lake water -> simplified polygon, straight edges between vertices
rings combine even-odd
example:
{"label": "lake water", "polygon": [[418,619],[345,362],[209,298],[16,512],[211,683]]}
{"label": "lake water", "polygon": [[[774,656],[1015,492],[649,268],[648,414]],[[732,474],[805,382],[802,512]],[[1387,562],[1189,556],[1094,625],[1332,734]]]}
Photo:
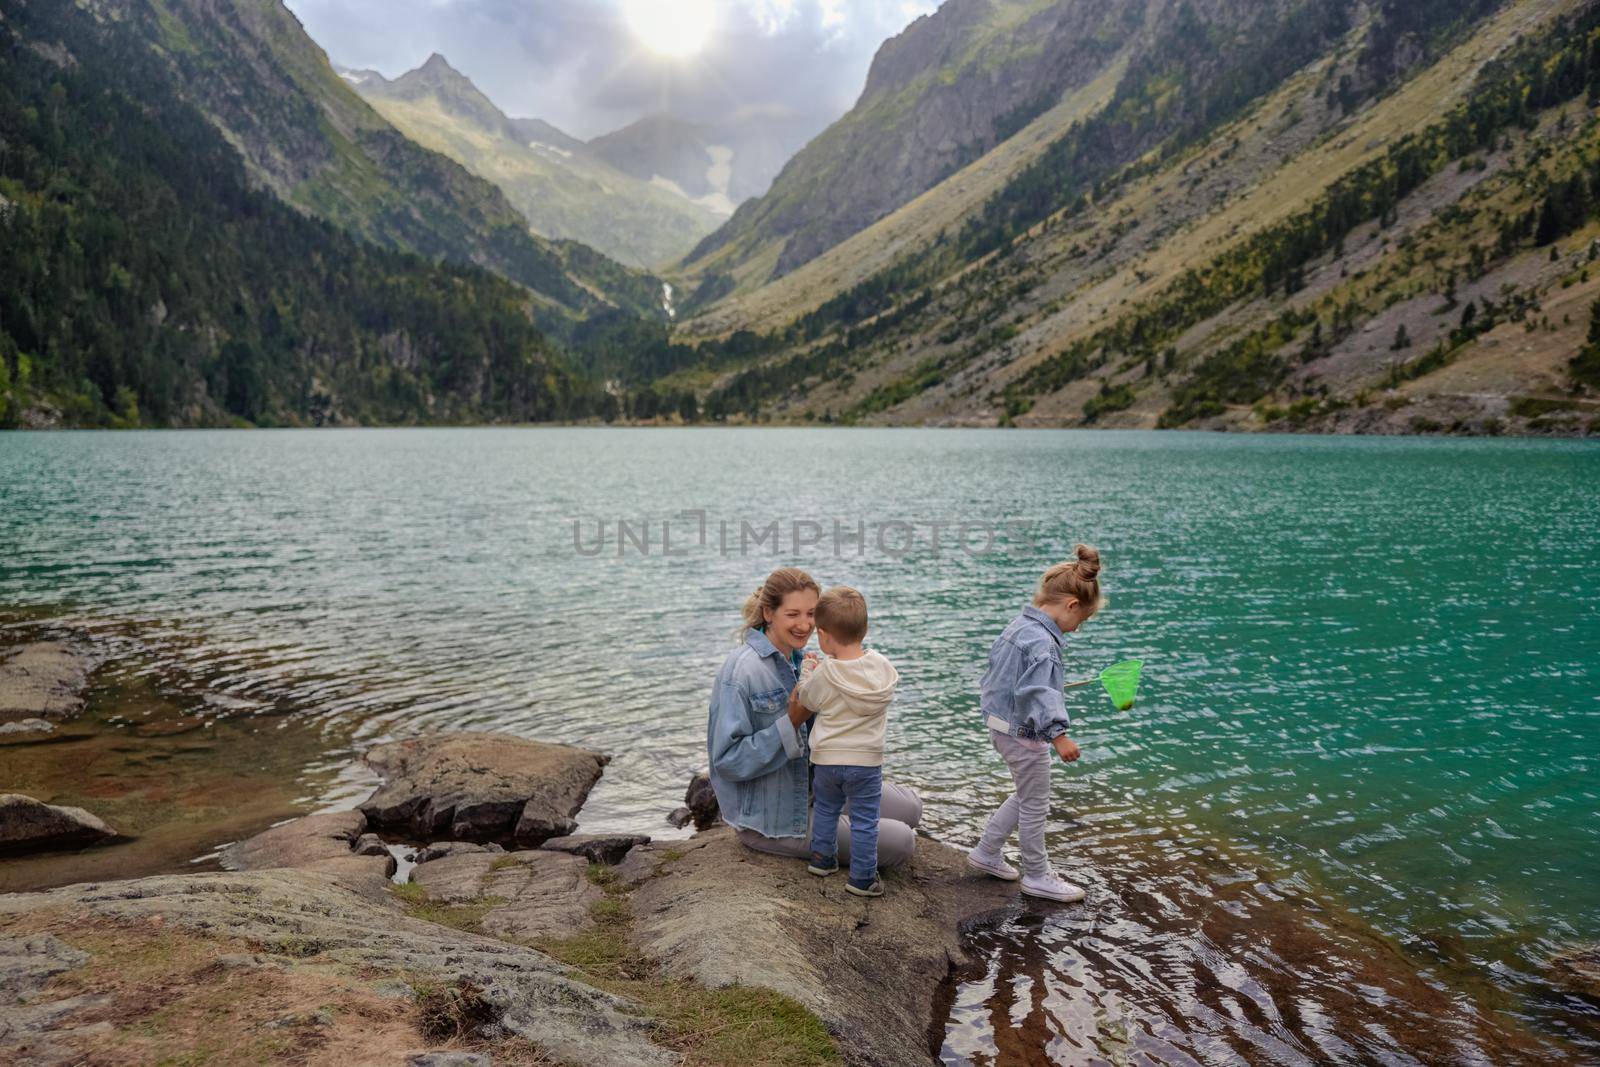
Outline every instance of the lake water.
{"label": "lake water", "polygon": [[[948,1062],[1500,1061],[1600,1056],[1600,1010],[1556,986],[1550,955],[1600,934],[1600,448],[1581,442],[1263,437],[1093,432],[524,429],[0,435],[0,603],[127,633],[222,691],[339,723],[347,750],[424,728],[492,728],[598,748],[616,757],[583,814],[584,830],[659,826],[703,756],[708,681],[732,644],[739,603],[773,565],[795,563],[868,595],[874,645],[896,662],[904,680],[889,732],[888,774],[923,791],[932,835],[968,844],[1008,785],[972,706],[988,643],[1027,599],[1040,572],[1082,539],[1101,549],[1111,606],[1068,645],[1069,673],[1083,676],[1126,655],[1147,661],[1139,707],[1121,714],[1093,689],[1068,695],[1084,759],[1056,769],[1050,843],[1058,864],[1092,890],[1085,908],[1028,908],[978,937],[976,966],[953,987],[949,1022],[929,1039]],[[371,783],[355,770],[320,788],[319,805],[348,807]]]}

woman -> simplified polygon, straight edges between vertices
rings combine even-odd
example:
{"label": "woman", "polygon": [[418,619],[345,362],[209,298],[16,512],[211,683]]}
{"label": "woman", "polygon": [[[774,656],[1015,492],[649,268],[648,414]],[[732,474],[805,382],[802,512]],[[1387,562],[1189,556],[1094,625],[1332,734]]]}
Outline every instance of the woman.
{"label": "woman", "polygon": [[[771,573],[744,606],[744,640],[726,659],[717,676],[710,701],[708,735],[711,780],[724,820],[736,828],[741,842],[754,850],[799,858],[809,857],[810,779],[807,743],[810,715],[793,696],[804,649],[812,633],[820,587],[804,570],[784,567]],[[883,787],[879,840],[879,867],[890,868],[910,859],[915,849],[914,827],[920,822],[921,800],[913,790],[886,782]],[[847,811],[840,819],[839,861],[849,863]]]}

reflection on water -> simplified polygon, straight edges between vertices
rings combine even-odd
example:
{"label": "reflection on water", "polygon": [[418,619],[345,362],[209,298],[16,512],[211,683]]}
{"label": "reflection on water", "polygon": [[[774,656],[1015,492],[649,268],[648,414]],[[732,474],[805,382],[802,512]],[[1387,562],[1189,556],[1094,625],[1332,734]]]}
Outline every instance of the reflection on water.
{"label": "reflection on water", "polygon": [[[1047,564],[1084,539],[1102,549],[1113,608],[1071,643],[1069,667],[1083,674],[1129,654],[1147,660],[1142,706],[1124,715],[1087,690],[1072,697],[1085,760],[1056,770],[1053,854],[1097,889],[1090,920],[1068,910],[1028,932],[1009,926],[983,943],[1001,989],[961,988],[945,1052],[1009,1041],[1001,1018],[1065,1062],[1187,1056],[1204,1062],[1403,1057],[1408,1042],[1468,1059],[1501,1041],[1484,1012],[1600,1056],[1593,1007],[1552,991],[1548,955],[1573,941],[1600,939],[1599,703],[1597,699],[1600,450],[1584,442],[1360,440],[1064,432],[491,430],[0,436],[0,603],[65,610],[90,627],[133,625],[161,658],[232,697],[291,705],[299,718],[347,729],[349,746],[437,727],[495,728],[598,748],[616,756],[584,812],[585,830],[649,827],[656,833],[702,754],[707,683],[730,645],[739,603],[766,570],[796,554],[678,540],[676,556],[611,543],[596,557],[574,552],[572,524],[696,521],[844,523],[1013,521],[1035,532],[1033,550],[931,552],[925,531],[911,554],[825,542],[798,555],[820,580],[858,585],[873,605],[873,640],[904,678],[889,737],[889,773],[922,789],[933,834],[969,842],[1007,781],[971,709],[985,650]],[[1309,902],[1383,935],[1333,952]],[[326,785],[319,804],[347,804],[369,784],[357,773]],[[1306,924],[1265,919],[1264,902],[1287,893]]]}
{"label": "reflection on water", "polygon": [[[214,869],[217,848],[296,815],[338,789],[351,755],[343,724],[295,714],[293,708],[230,695],[172,668],[169,653],[151,653],[123,627],[103,627],[93,645],[108,661],[92,677],[82,713],[49,733],[0,736],[0,792],[19,792],[51,804],[82,807],[99,816],[120,835],[109,844],[73,851],[9,855],[0,860],[0,893],[81,882],[136,877],[175,870]],[[73,639],[82,635],[53,621],[10,612],[0,619],[0,654],[11,645],[46,639]]]}

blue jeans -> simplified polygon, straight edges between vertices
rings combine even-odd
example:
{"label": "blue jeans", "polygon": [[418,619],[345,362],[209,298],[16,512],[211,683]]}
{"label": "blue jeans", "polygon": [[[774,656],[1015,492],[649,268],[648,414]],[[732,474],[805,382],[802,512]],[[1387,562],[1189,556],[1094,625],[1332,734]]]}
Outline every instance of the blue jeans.
{"label": "blue jeans", "polygon": [[882,795],[882,767],[830,765],[823,764],[813,767],[813,807],[811,851],[829,860],[836,856],[839,815],[848,800],[849,807],[850,843],[850,882],[858,888],[868,888],[877,877],[880,803]]}

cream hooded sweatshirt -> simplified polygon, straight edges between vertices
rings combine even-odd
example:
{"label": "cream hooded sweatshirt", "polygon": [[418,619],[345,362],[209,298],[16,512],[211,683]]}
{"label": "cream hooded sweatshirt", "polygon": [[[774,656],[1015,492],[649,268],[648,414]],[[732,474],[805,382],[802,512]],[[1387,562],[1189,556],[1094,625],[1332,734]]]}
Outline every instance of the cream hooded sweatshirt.
{"label": "cream hooded sweatshirt", "polygon": [[811,763],[822,765],[882,766],[887,712],[898,680],[897,671],[883,655],[869,650],[860,658],[843,661],[831,658],[807,665],[798,686],[802,706],[816,714],[810,733]]}

